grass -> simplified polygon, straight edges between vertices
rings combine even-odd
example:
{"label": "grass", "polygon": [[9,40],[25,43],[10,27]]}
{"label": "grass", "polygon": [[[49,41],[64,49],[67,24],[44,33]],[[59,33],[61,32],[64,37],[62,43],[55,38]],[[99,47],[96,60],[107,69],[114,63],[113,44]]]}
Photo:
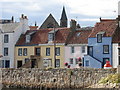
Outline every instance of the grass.
{"label": "grass", "polygon": [[104,83],[102,84],[109,83],[120,83],[120,74],[111,74],[106,77],[102,78],[101,79],[99,82],[100,83]]}

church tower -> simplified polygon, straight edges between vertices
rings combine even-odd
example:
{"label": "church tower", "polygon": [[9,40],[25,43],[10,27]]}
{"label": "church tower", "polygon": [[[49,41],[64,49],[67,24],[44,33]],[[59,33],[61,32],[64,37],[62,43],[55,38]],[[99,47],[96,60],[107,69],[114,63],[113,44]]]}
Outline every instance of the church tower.
{"label": "church tower", "polygon": [[67,27],[67,18],[65,10],[65,7],[63,5],[63,9],[60,21],[60,27]]}

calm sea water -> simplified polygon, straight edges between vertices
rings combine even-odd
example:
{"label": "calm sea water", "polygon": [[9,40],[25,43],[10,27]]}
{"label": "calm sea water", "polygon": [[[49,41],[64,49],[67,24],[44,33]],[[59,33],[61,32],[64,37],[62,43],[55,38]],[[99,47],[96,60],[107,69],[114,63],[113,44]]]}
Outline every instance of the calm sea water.
{"label": "calm sea water", "polygon": [[107,88],[100,88],[102,89],[98,88],[100,89],[96,88],[92,89],[91,87],[91,89],[87,88],[75,89],[19,89],[13,88],[15,89],[11,88],[12,89],[6,88],[8,89],[5,88],[1,90],[120,90],[120,89],[116,89],[112,88],[113,89]]}

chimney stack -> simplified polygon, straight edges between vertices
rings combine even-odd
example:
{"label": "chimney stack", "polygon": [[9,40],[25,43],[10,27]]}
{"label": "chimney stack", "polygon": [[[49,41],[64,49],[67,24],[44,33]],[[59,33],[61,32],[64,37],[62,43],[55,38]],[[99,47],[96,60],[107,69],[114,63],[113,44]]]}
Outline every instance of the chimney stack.
{"label": "chimney stack", "polygon": [[24,18],[24,14],[23,15],[22,13],[21,18]]}
{"label": "chimney stack", "polygon": [[72,32],[76,31],[76,21],[72,19],[71,19],[70,23],[70,27],[71,31],[74,31]]}
{"label": "chimney stack", "polygon": [[14,22],[14,16],[12,16],[11,21]]}

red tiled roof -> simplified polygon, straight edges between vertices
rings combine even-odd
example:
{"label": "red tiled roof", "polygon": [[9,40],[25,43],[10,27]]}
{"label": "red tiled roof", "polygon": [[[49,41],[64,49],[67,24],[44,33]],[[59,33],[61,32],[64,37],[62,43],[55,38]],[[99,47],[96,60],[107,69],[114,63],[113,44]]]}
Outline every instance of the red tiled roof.
{"label": "red tiled roof", "polygon": [[97,23],[96,24],[92,31],[92,33],[88,36],[91,37],[96,37],[96,34],[100,32],[105,32],[105,35],[103,36],[107,37],[111,37],[114,33],[118,25],[117,22],[117,20],[105,19],[106,20],[101,20],[101,22]]}
{"label": "red tiled roof", "polygon": [[37,30],[38,26],[29,26],[30,30]]}
{"label": "red tiled roof", "polygon": [[[17,45],[28,45],[43,44],[47,44],[48,42],[48,33],[53,30],[52,28],[50,29],[46,29],[32,30],[28,30],[26,33],[26,34],[22,35],[21,36],[16,44]],[[55,28],[59,30],[56,32],[56,43],[65,43],[65,42],[70,31],[69,28]],[[26,43],[25,36],[27,36],[25,35],[31,32],[32,32],[36,31],[35,34],[32,35],[32,39],[31,39],[30,43]]]}
{"label": "red tiled roof", "polygon": [[113,35],[112,42],[115,43],[120,43],[120,28],[117,28],[117,29]]}
{"label": "red tiled roof", "polygon": [[92,30],[79,30],[75,32],[74,32],[72,36],[68,41],[67,44],[87,44],[88,42],[88,37],[90,34]]}

